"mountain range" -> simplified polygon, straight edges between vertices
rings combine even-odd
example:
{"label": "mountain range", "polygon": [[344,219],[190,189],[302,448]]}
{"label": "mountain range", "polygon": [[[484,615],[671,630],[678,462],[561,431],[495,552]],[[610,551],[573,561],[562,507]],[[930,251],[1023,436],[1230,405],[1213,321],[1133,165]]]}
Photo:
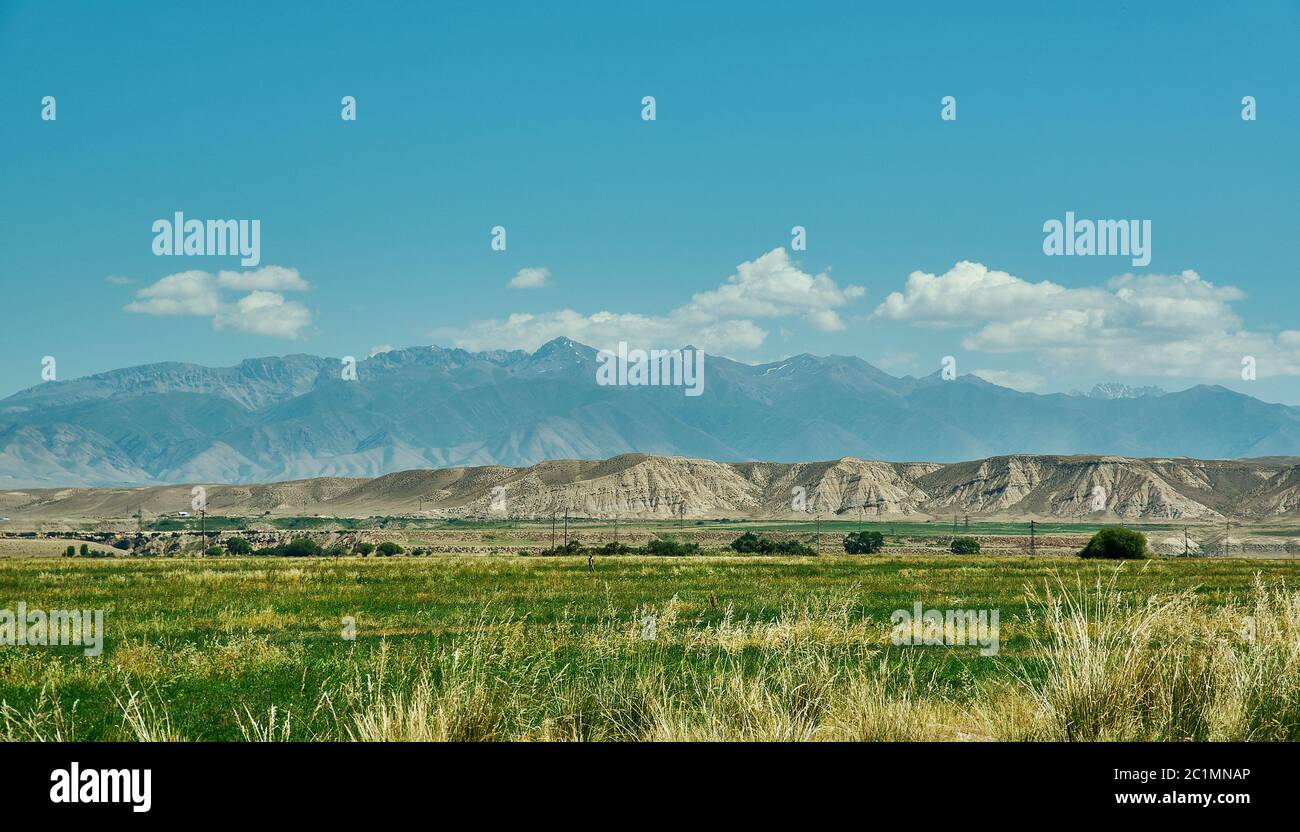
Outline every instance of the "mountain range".
{"label": "mountain range", "polygon": [[[1300,517],[1300,457],[1207,461],[1190,459],[1012,455],[959,463],[894,463],[850,458],[806,463],[728,462],[629,453],[605,460],[552,460],[525,467],[485,466],[400,471],[372,478],[329,477],[276,483],[204,485],[209,513],[260,519],[270,515],[357,517],[408,515],[449,518],[545,518],[555,513],[598,518],[806,518],[810,515],[870,519],[947,519],[964,515],[985,518],[1062,518],[1100,522],[1151,520],[1215,523],[1227,519],[1267,521]],[[130,519],[192,511],[192,490],[188,484],[137,488],[67,488],[0,491],[0,513],[21,525]]]}
{"label": "mountain range", "polygon": [[531,353],[416,347],[383,352],[356,363],[356,380],[344,380],[341,360],[304,355],[251,359],[224,369],[180,363],[152,364],[35,386],[0,401],[0,486],[7,488],[142,485],[191,482],[250,483],[321,477],[372,477],[410,469],[461,466],[525,466],[556,459],[597,459],[638,452],[728,462],[760,459],[797,462],[848,457],[947,463],[1005,455],[1099,455],[1220,459],[1300,455],[1300,409],[1264,402],[1214,385],[1174,392],[1117,394],[1114,386],[1097,395],[1032,394],[1001,387],[974,376],[895,377],[855,357],[802,355],[758,366],[707,356],[704,394],[687,397],[680,386],[598,386],[596,349],[559,337]]}

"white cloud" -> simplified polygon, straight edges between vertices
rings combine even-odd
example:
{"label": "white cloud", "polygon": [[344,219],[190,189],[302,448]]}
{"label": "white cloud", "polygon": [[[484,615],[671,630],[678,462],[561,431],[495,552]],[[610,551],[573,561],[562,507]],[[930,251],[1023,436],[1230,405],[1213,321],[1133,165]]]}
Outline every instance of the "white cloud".
{"label": "white cloud", "polygon": [[394,347],[391,345],[384,345],[372,346],[369,351],[367,357],[372,358],[377,355],[393,351]]}
{"label": "white cloud", "polygon": [[291,291],[307,291],[311,286],[301,277],[296,269],[270,265],[255,270],[246,272],[222,271],[218,273],[217,280],[221,287],[239,291],[254,291],[258,290],[278,292]]}
{"label": "white cloud", "polygon": [[[215,328],[290,339],[298,338],[311,321],[312,313],[301,303],[287,300],[276,289],[290,291],[310,288],[294,269],[268,266],[251,272],[220,272],[217,276],[201,271],[189,271],[169,275],[136,292],[136,299],[124,307],[126,312],[156,315],[190,315],[210,317]],[[253,290],[231,304],[223,300],[222,289]]]}
{"label": "white cloud", "polygon": [[242,298],[234,304],[223,306],[213,322],[216,329],[231,329],[252,334],[291,339],[298,338],[302,330],[311,323],[311,312],[300,302],[287,300],[278,293],[263,291],[254,291]]}
{"label": "white cloud", "polygon": [[125,307],[125,311],[155,315],[215,315],[220,307],[220,299],[213,275],[200,271],[188,271],[165,276],[155,283],[136,292],[136,299]]}
{"label": "white cloud", "polygon": [[826,332],[844,328],[836,309],[865,294],[859,286],[838,287],[827,274],[807,275],[791,262],[785,248],[777,248],[754,260],[738,265],[736,273],[717,289],[695,294],[689,302],[661,316],[603,310],[589,315],[568,308],[539,314],[517,312],[502,320],[478,321],[464,328],[436,330],[433,335],[467,349],[503,348],[532,350],[553,337],[565,336],[599,348],[613,348],[620,340],[650,348],[669,348],[690,344],[718,354],[752,351],[760,346],[768,334],[753,318],[786,318],[799,316],[813,326]]}
{"label": "white cloud", "polygon": [[942,275],[912,272],[903,291],[891,293],[875,310],[875,317],[934,327],[960,327],[970,330],[960,341],[964,349],[994,353],[1033,353],[1049,365],[1079,372],[1156,376],[1239,377],[1242,356],[1254,355],[1275,374],[1300,374],[1300,334],[1247,332],[1230,304],[1245,297],[1236,287],[1214,285],[1191,270],[1175,275],[1121,275],[1100,286],[1071,289],[1045,280],[1035,283],[964,260]]}
{"label": "white cloud", "polygon": [[975,369],[972,374],[994,384],[1025,392],[1032,392],[1042,389],[1046,380],[1043,376],[1030,372],[1013,371],[989,369]]}
{"label": "white cloud", "polygon": [[533,350],[548,340],[562,336],[599,348],[614,349],[620,340],[650,348],[673,348],[690,344],[714,353],[753,349],[761,345],[767,333],[752,322],[745,320],[707,322],[690,318],[678,312],[661,317],[603,311],[588,315],[569,309],[539,314],[515,313],[502,320],[479,321],[467,329],[435,330],[434,336],[451,338],[455,346],[473,350],[496,348]]}
{"label": "white cloud", "polygon": [[724,285],[715,290],[694,295],[688,308],[720,317],[779,317],[800,313],[814,326],[825,331],[837,331],[845,326],[834,309],[866,294],[862,287],[852,285],[841,288],[825,273],[811,275],[801,271],[791,260],[782,246],[752,261],[742,263]]}
{"label": "white cloud", "polygon": [[134,281],[132,278],[120,275],[110,275],[105,278],[105,282],[115,285],[131,285]]}
{"label": "white cloud", "polygon": [[509,288],[524,289],[544,287],[548,285],[550,270],[544,267],[529,267],[520,269],[517,273],[508,283]]}

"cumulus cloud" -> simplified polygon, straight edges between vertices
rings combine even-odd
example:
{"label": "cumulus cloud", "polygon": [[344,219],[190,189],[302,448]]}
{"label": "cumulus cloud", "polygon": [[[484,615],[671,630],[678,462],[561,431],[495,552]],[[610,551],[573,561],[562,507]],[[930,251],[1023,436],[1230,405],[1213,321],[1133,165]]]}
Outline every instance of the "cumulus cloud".
{"label": "cumulus cloud", "polygon": [[1300,332],[1272,334],[1246,331],[1231,304],[1245,296],[1233,286],[1217,286],[1189,270],[1176,275],[1121,275],[1098,287],[1068,288],[1048,281],[1032,282],[964,260],[942,275],[912,272],[902,292],[890,293],[874,312],[876,318],[932,327],[957,327],[969,329],[960,342],[965,349],[993,353],[1033,353],[1055,366],[1142,376],[1238,376],[1243,355],[1267,356],[1271,373],[1300,374]]}
{"label": "cumulus cloud", "polygon": [[835,331],[844,327],[835,309],[866,294],[862,287],[852,285],[841,288],[825,273],[810,275],[800,270],[790,259],[784,248],[777,248],[753,261],[742,263],[724,285],[715,290],[694,295],[689,307],[705,314],[733,317],[781,317],[792,313],[800,314],[816,328],[826,331]]}
{"label": "cumulus cloud", "polygon": [[290,339],[296,339],[303,329],[311,323],[311,313],[301,302],[286,300],[282,294],[264,291],[255,291],[239,299],[234,305],[224,305],[213,320],[216,329],[230,329],[251,334]]}
{"label": "cumulus cloud", "polygon": [[541,288],[548,285],[550,270],[544,267],[529,267],[520,269],[517,273],[508,283],[508,287],[518,289]]}
{"label": "cumulus cloud", "polygon": [[218,283],[221,287],[239,291],[307,291],[311,286],[301,277],[296,269],[270,265],[248,272],[220,271],[217,277]]}
{"label": "cumulus cloud", "polygon": [[220,296],[212,274],[200,271],[187,271],[165,276],[155,283],[136,292],[136,300],[126,305],[125,311],[154,315],[215,315],[220,307]]}
{"label": "cumulus cloud", "polygon": [[386,344],[382,345],[372,346],[367,355],[369,359],[381,354],[393,351],[394,347],[391,345]]}
{"label": "cumulus cloud", "polygon": [[[165,276],[153,284],[137,291],[135,300],[123,307],[127,312],[155,315],[185,315],[211,317],[214,329],[225,329],[280,338],[296,339],[311,322],[312,312],[299,301],[286,300],[281,291],[301,291],[311,288],[295,269],[273,266],[267,266],[250,272],[223,271],[215,275],[201,271],[188,271]],[[233,302],[227,302],[222,296],[222,289],[249,292]]]}
{"label": "cumulus cloud", "polygon": [[826,274],[807,274],[791,261],[785,248],[777,248],[754,260],[745,262],[718,288],[693,295],[688,302],[662,315],[602,310],[588,315],[570,308],[542,313],[515,313],[506,318],[475,322],[467,328],[435,330],[434,337],[450,338],[455,345],[468,349],[506,348],[531,350],[554,337],[566,336],[599,348],[613,348],[620,340],[655,348],[693,345],[715,353],[746,352],[760,347],[769,333],[753,319],[799,317],[818,330],[833,331],[844,328],[837,309],[864,295],[860,286],[839,286]]}

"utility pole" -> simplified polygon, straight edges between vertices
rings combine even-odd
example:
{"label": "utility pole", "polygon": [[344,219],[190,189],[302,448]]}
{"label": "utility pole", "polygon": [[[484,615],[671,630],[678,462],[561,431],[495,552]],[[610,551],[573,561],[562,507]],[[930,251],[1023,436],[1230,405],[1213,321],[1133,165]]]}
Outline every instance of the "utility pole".
{"label": "utility pole", "polygon": [[200,509],[201,533],[201,555],[206,556],[207,545],[206,544],[206,507]]}
{"label": "utility pole", "polygon": [[1189,556],[1189,548],[1188,531],[1186,525],[1184,527],[1184,549],[1183,556],[1185,557]]}
{"label": "utility pole", "polygon": [[1036,555],[1036,548],[1035,523],[1032,519],[1030,522],[1030,544],[1031,556]]}
{"label": "utility pole", "polygon": [[821,514],[816,514],[816,550],[820,554],[821,546],[820,515]]}
{"label": "utility pole", "polygon": [[555,551],[556,527],[556,517],[558,505],[558,500],[555,495],[555,491],[551,491],[551,498],[551,551]]}

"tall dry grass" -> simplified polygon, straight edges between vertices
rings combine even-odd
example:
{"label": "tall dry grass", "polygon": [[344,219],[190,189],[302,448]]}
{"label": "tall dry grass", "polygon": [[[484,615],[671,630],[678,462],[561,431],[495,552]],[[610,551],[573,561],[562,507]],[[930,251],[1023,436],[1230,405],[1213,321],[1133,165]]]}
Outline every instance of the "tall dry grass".
{"label": "tall dry grass", "polygon": [[[439,648],[386,642],[322,685],[314,711],[299,714],[275,705],[256,713],[248,706],[232,716],[248,741],[816,741],[1033,740],[1073,741],[1300,740],[1300,594],[1258,581],[1239,603],[1214,608],[1190,592],[1152,596],[1121,592],[1113,578],[1067,586],[1060,580],[1029,592],[1025,618],[1015,621],[1027,643],[1001,662],[1003,671],[979,682],[940,672],[929,647],[895,648],[888,643],[888,625],[856,616],[851,596],[790,604],[771,620],[738,619],[727,610],[718,623],[702,625],[682,619],[676,600],[626,616],[611,609],[597,622],[563,619],[547,625],[488,613]],[[73,740],[76,716],[44,696],[24,713],[0,702],[0,740]],[[123,737],[143,741],[181,739],[160,697],[127,689],[118,697]],[[657,619],[654,640],[643,638],[641,620],[652,613]]]}

